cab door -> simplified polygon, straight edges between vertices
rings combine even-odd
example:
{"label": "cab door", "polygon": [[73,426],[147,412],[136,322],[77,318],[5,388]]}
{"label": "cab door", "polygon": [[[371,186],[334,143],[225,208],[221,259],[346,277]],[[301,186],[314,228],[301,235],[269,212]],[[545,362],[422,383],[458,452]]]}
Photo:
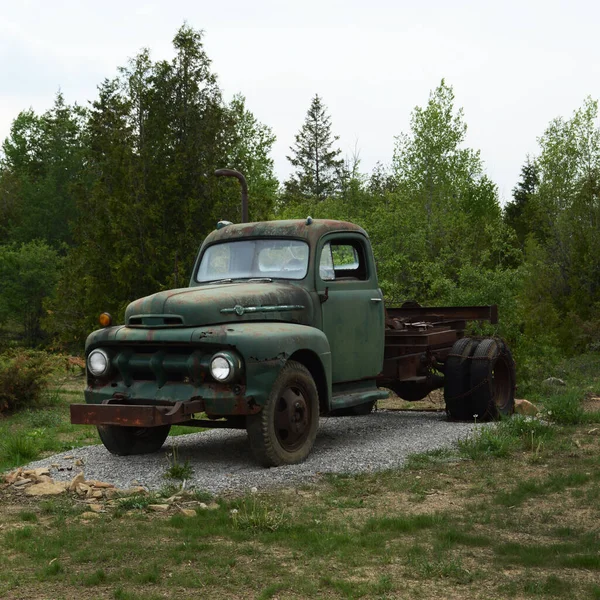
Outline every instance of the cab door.
{"label": "cab door", "polygon": [[360,233],[334,233],[324,236],[318,244],[316,257],[316,288],[321,301],[322,327],[329,341],[332,357],[332,384],[376,377],[382,370],[384,350],[384,310],[383,297],[378,285],[375,267],[368,240]]}

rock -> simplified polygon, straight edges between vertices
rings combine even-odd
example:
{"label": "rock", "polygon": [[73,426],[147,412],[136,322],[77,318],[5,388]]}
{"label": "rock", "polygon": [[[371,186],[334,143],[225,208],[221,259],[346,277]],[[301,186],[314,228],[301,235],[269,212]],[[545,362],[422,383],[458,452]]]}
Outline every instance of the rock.
{"label": "rock", "polygon": [[181,514],[187,517],[195,517],[196,515],[196,511],[192,509],[181,508],[180,511]]}
{"label": "rock", "polygon": [[80,472],[72,479],[69,485],[69,491],[74,491],[77,489],[78,485],[84,484],[85,480],[85,478],[83,472]]}
{"label": "rock", "polygon": [[206,504],[202,502],[199,504],[199,508],[202,509],[206,509],[208,508],[207,504]]}
{"label": "rock", "polygon": [[80,483],[75,487],[75,492],[80,496],[84,496],[88,495],[88,494],[92,488],[86,484]]}
{"label": "rock", "polygon": [[543,384],[548,386],[557,387],[565,387],[566,383],[561,379],[554,377],[549,377],[543,381]]}
{"label": "rock", "polygon": [[72,455],[69,455],[62,457],[67,460],[70,460],[76,458]]}
{"label": "rock", "polygon": [[533,416],[539,413],[539,409],[532,403],[527,400],[523,399],[515,399],[515,413],[517,414]]}
{"label": "rock", "polygon": [[148,509],[155,512],[164,512],[168,510],[169,509],[169,505],[165,504],[151,504],[147,506]]}
{"label": "rock", "polygon": [[23,470],[20,468],[16,470],[5,475],[4,474],[4,479],[7,484],[11,484],[18,480],[22,475]]}
{"label": "rock", "polygon": [[220,506],[216,503],[214,502],[210,504],[207,507],[208,510],[216,510],[220,508]]}
{"label": "rock", "polygon": [[20,479],[16,481],[13,485],[13,487],[21,487],[32,482],[32,479],[28,478],[24,479]]}
{"label": "rock", "polygon": [[77,466],[82,466],[84,465],[84,461],[81,459],[77,459],[74,461],[74,465]]}
{"label": "rock", "polygon": [[95,490],[91,493],[91,497],[97,499],[99,499],[103,497],[103,491],[101,490]]}
{"label": "rock", "polygon": [[101,489],[104,489],[115,488],[115,485],[110,483],[94,480],[90,480],[85,482],[89,486]]}
{"label": "rock", "polygon": [[45,482],[37,483],[25,489],[25,494],[31,496],[57,495],[65,492],[67,488],[68,484],[64,482],[55,482],[51,483]]}
{"label": "rock", "polygon": [[79,516],[83,519],[97,519],[101,516],[98,513],[89,511],[87,511],[83,513]]}
{"label": "rock", "polygon": [[91,503],[93,504],[89,504],[89,509],[93,512],[98,513],[103,512],[103,506],[99,504]]}
{"label": "rock", "polygon": [[119,491],[115,488],[109,488],[104,491],[104,494],[107,499],[111,499],[114,498],[119,495]]}

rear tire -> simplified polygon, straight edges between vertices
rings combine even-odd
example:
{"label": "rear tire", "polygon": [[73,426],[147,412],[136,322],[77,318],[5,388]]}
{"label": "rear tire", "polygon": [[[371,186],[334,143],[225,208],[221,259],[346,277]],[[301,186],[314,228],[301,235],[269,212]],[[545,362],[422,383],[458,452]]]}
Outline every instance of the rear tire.
{"label": "rear tire", "polygon": [[255,457],[261,465],[268,467],[295,464],[304,461],[312,449],[317,433],[319,417],[319,401],[317,388],[309,371],[300,362],[288,361],[281,371],[272,387],[268,400],[260,413],[247,416],[246,426],[251,448]]}
{"label": "rear tire", "polygon": [[123,456],[127,455],[146,454],[156,452],[162,447],[170,431],[171,425],[166,425],[155,427],[144,428],[140,427],[129,427],[113,425],[98,425],[97,428],[101,441],[110,453]]}
{"label": "rear tire", "polygon": [[471,370],[470,382],[473,391],[471,401],[473,412],[477,420],[488,421],[511,415],[514,411],[515,381],[515,364],[511,353],[503,340],[491,338],[486,338],[480,342],[473,356]]}
{"label": "rear tire", "polygon": [[445,362],[444,375],[444,396],[448,417],[455,420],[471,420],[473,416],[470,394],[471,357],[478,346],[477,340],[466,337],[460,339],[455,342]]}

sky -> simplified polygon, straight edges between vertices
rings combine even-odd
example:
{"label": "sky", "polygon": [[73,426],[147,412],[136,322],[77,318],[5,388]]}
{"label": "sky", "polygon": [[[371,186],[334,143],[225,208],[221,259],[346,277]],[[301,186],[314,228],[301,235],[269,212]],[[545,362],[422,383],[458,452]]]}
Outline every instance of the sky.
{"label": "sky", "polygon": [[370,172],[377,162],[391,163],[395,136],[409,131],[411,110],[426,103],[430,93],[443,79],[454,88],[457,107],[462,107],[468,128],[466,146],[480,150],[486,172],[497,185],[502,202],[509,200],[527,156],[538,153],[537,139],[554,117],[570,117],[588,95],[600,99],[600,46],[597,33],[600,20],[600,3],[592,1],[514,0],[495,1],[337,0],[231,0],[224,2],[201,0],[139,1],[55,1],[0,0],[0,140],[8,135],[12,121],[21,110],[31,108],[40,113],[51,107],[59,88],[68,103],[86,104],[97,96],[97,84],[112,76],[143,48],[150,48],[153,60],[172,58],[172,38],[183,23],[205,31],[204,44],[227,100],[240,91],[247,98],[247,107],[278,136],[273,153],[277,177],[285,180],[291,169],[286,157],[315,94],[319,94],[328,108],[344,156],[359,151],[362,171]]}

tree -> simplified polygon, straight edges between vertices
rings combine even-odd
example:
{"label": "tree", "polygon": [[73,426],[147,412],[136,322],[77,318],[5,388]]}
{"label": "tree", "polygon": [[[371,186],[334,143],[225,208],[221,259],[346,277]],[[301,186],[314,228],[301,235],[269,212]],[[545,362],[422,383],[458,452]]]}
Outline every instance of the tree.
{"label": "tree", "polygon": [[340,137],[332,135],[331,128],[331,119],[320,97],[316,94],[312,101],[302,128],[296,136],[294,145],[290,147],[293,155],[286,157],[296,169],[285,185],[286,191],[291,196],[299,196],[304,199],[313,199],[320,202],[338,192],[343,178],[343,172],[344,160],[340,158],[341,149],[333,147]]}
{"label": "tree", "polygon": [[538,230],[537,223],[535,198],[539,182],[538,167],[535,162],[529,156],[521,170],[521,178],[517,185],[512,192],[513,200],[507,204],[504,210],[504,220],[506,224],[514,229],[520,244],[521,248],[524,248],[526,239],[529,234]]}
{"label": "tree", "polygon": [[[246,176],[249,188],[249,213],[250,221],[268,220],[271,216],[274,207],[279,184],[274,174],[274,164],[271,156],[272,148],[276,138],[270,127],[259,122],[247,108],[244,96],[236,94],[227,108],[232,124],[226,152],[227,157],[225,165],[240,171]],[[219,219],[226,217],[234,221],[241,220],[240,190],[237,181],[230,181],[228,200],[231,206],[224,207],[221,202],[216,207],[220,214],[214,215]],[[221,179],[223,188],[225,182]]]}
{"label": "tree", "polygon": [[32,346],[40,342],[43,338],[41,327],[44,300],[51,294],[58,279],[61,259],[56,251],[40,240],[20,245],[0,245],[0,279],[2,283],[0,290],[0,323],[12,323],[28,345]]}
{"label": "tree", "polygon": [[81,184],[84,142],[82,138],[86,111],[77,106],[68,106],[59,91],[52,108],[41,116],[36,115],[30,110],[22,112],[13,122],[9,136],[3,143],[3,157],[0,164],[0,230],[5,229],[9,241],[27,242],[33,239],[42,239],[54,247],[72,243],[71,223],[75,213],[75,200],[77,189]]}
{"label": "tree", "polygon": [[492,244],[491,230],[501,225],[501,214],[496,187],[485,174],[479,152],[463,146],[467,128],[461,108],[455,110],[453,89],[443,81],[432,93],[426,105],[414,109],[411,119],[411,132],[397,136],[391,174],[376,170],[369,184],[378,201],[373,204],[370,230],[378,256],[382,285],[390,296],[398,300],[410,298],[426,301],[437,301],[449,287],[459,281],[461,269],[466,265],[480,265],[486,260],[494,262],[488,266],[495,267],[502,258],[496,253],[486,253]]}

